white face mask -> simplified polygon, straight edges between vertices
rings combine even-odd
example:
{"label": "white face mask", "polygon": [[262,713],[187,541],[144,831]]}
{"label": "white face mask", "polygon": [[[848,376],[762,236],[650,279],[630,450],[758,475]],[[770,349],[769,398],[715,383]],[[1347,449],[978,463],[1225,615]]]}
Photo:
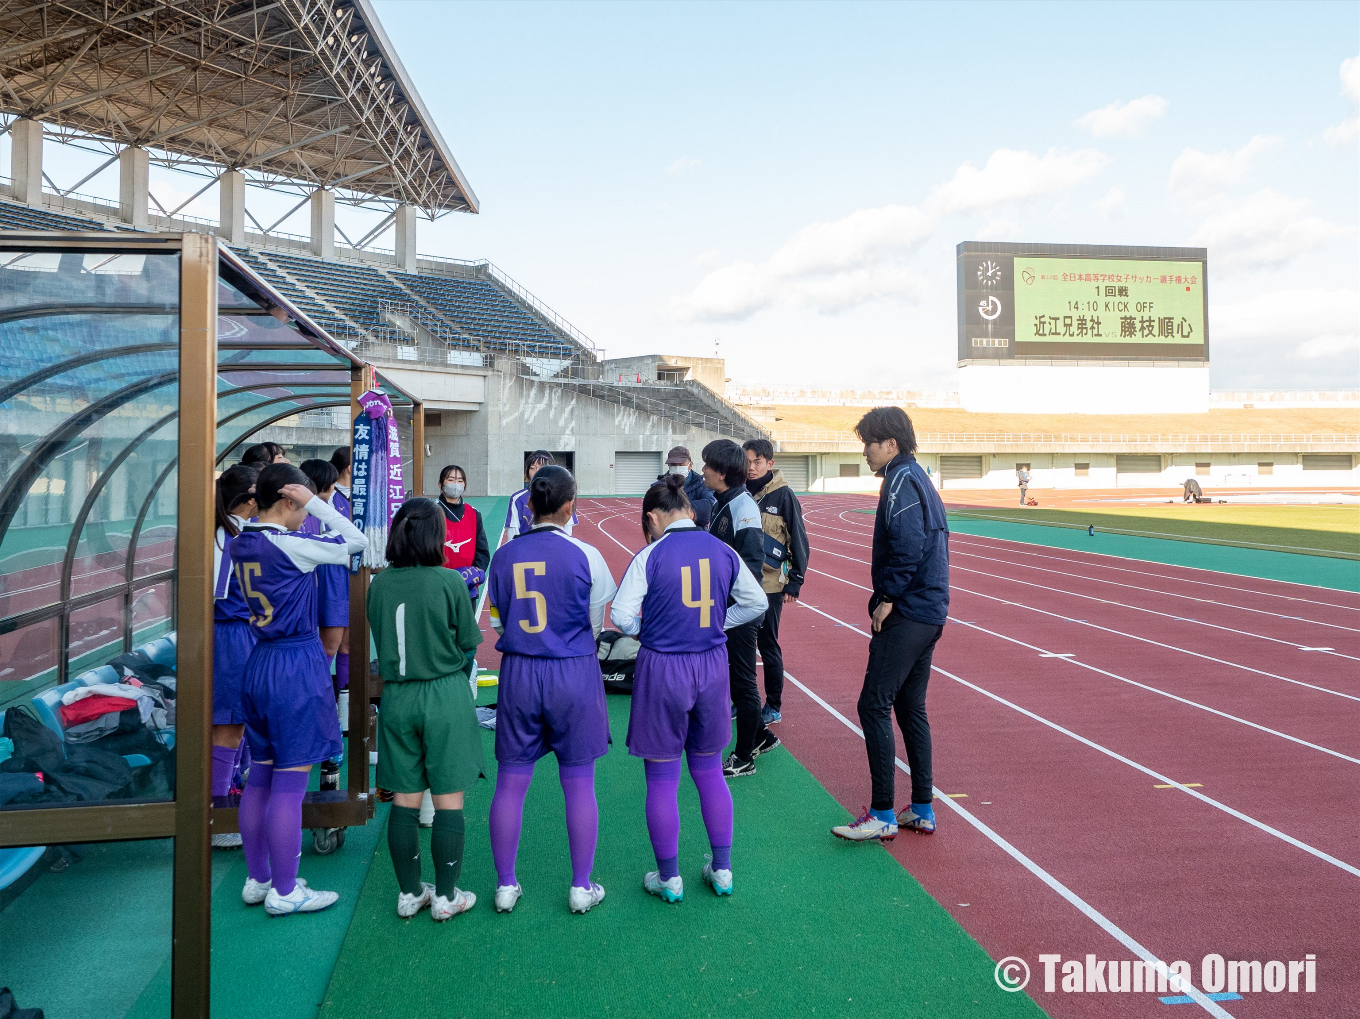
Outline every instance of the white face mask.
{"label": "white face mask", "polygon": [[443,492],[449,499],[458,499],[462,497],[465,490],[465,484],[457,482],[448,482],[443,485]]}
{"label": "white face mask", "polygon": [[689,472],[689,468],[685,465],[670,465],[668,469],[669,473],[683,476],[687,476]]}

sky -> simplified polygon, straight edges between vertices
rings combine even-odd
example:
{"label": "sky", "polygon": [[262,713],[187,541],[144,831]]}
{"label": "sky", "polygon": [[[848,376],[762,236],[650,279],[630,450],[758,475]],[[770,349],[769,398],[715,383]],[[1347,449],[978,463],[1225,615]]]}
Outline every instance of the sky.
{"label": "sky", "polygon": [[[1261,4],[724,4],[448,3],[377,0],[375,10],[479,201],[481,212],[419,223],[421,253],[489,259],[580,328],[611,357],[659,353],[725,357],[733,381],[748,384],[946,389],[957,387],[955,248],[963,240],[1207,246],[1211,377],[1214,389],[1360,387],[1360,4]],[[152,189],[189,197],[195,186],[161,176]],[[215,219],[215,191],[187,209]],[[339,213],[347,231],[365,214]],[[306,233],[305,208],[291,229]]]}

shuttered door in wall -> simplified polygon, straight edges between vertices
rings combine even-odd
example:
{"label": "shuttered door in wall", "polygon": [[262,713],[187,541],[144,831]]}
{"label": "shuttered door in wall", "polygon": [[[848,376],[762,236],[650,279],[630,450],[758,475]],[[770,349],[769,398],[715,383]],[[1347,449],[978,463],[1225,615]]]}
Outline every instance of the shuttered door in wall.
{"label": "shuttered door in wall", "polygon": [[1302,469],[1306,471],[1348,471],[1353,468],[1352,454],[1302,454]]}
{"label": "shuttered door in wall", "polygon": [[785,482],[794,492],[807,492],[809,483],[809,458],[804,455],[789,455],[779,454],[776,459],[776,466],[780,471]]}
{"label": "shuttered door in wall", "polygon": [[940,455],[940,477],[945,481],[960,479],[975,479],[983,477],[983,457],[979,455]]}
{"label": "shuttered door in wall", "polygon": [[1116,456],[1116,474],[1159,474],[1163,470],[1161,454],[1126,454]]}
{"label": "shuttered door in wall", "polygon": [[663,471],[663,454],[659,452],[647,452],[617,451],[614,458],[615,490],[616,494],[625,495],[638,495],[644,493]]}

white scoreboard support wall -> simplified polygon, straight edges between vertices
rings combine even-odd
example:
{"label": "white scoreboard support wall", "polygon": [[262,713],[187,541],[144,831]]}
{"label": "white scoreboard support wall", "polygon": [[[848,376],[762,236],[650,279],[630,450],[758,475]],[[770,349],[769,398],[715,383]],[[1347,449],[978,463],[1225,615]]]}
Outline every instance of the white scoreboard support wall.
{"label": "white scoreboard support wall", "polygon": [[1207,412],[1209,401],[1209,364],[1191,362],[1102,362],[1013,360],[998,362],[961,362],[959,368],[960,401],[964,410],[974,412],[1029,414],[1154,414]]}

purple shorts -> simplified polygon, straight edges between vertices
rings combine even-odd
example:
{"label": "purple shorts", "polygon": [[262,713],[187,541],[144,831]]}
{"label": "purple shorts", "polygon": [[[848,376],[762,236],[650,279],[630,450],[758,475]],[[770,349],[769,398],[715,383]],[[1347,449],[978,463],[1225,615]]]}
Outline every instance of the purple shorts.
{"label": "purple shorts", "polygon": [[212,725],[241,724],[246,720],[243,711],[243,687],[245,666],[256,643],[256,631],[247,621],[215,621],[213,635],[213,671],[212,688],[213,700]]}
{"label": "purple shorts", "polygon": [[350,574],[347,566],[327,565],[318,566],[315,571],[318,587],[318,626],[323,627],[347,627],[349,623],[349,582]]}
{"label": "purple shorts", "polygon": [[506,653],[500,663],[494,753],[499,764],[530,765],[551,751],[557,755],[559,765],[574,766],[589,763],[607,754],[610,738],[605,696],[599,661],[595,655],[566,658],[540,658]]}
{"label": "purple shorts", "polygon": [[718,753],[729,744],[732,732],[727,647],[722,645],[707,651],[694,653],[663,653],[641,648],[636,661],[627,744],[630,755],[657,760],[678,759],[685,750],[700,754]]}
{"label": "purple shorts", "polygon": [[318,763],[342,752],[343,747],[328,662],[316,632],[297,637],[257,642],[245,666],[243,704],[247,739],[253,760],[271,762],[276,770]]}

